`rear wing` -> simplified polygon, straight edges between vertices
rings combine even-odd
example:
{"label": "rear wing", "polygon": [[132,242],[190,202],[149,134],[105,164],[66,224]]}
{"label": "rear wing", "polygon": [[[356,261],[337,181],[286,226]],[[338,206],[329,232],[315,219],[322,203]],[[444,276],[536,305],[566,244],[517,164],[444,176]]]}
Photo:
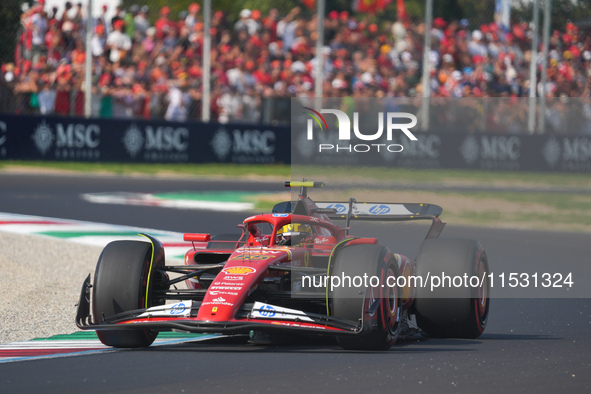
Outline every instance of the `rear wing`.
{"label": "rear wing", "polygon": [[438,238],[445,225],[439,218],[443,210],[440,206],[432,204],[416,203],[385,203],[357,202],[353,197],[347,202],[328,202],[326,201],[316,202],[317,208],[312,210],[316,213],[321,213],[327,215],[329,219],[338,220],[346,220],[346,227],[348,228],[351,220],[390,221],[431,220],[432,224],[427,234],[426,238]]}
{"label": "rear wing", "polygon": [[[443,209],[438,205],[421,203],[401,203],[357,202],[353,197],[346,202],[323,201],[314,203],[307,198],[307,188],[324,188],[324,182],[304,181],[289,181],[285,182],[285,187],[300,187],[300,196],[306,198],[311,204],[303,204],[301,198],[296,201],[289,201],[276,204],[273,209],[273,213],[287,213],[323,215],[333,220],[346,220],[347,234],[351,220],[390,221],[431,220],[432,224],[426,238],[437,238],[446,224],[439,219]],[[315,204],[315,208],[310,207]]]}
{"label": "rear wing", "polygon": [[442,209],[439,205],[416,203],[401,203],[357,202],[354,200],[347,202],[329,202],[325,201],[316,203],[321,212],[325,214],[331,219],[340,219],[345,220],[349,217],[350,219],[359,220],[394,221],[413,220],[427,219],[430,220],[441,215]]}

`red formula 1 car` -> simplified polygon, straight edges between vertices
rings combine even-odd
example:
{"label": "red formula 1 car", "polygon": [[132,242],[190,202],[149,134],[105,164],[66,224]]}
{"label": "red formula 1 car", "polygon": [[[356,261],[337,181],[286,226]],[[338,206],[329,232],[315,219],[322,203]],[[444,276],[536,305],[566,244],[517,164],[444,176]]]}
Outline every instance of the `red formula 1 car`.
{"label": "red formula 1 car", "polygon": [[[241,236],[199,234],[184,234],[184,240],[193,242],[194,247],[185,254],[184,265],[166,265],[162,243],[146,234],[147,241],[115,241],[105,247],[98,261],[92,286],[89,274],[83,285],[76,318],[78,328],[96,330],[101,343],[115,347],[146,347],[152,343],[160,331],[178,330],[187,332],[232,334],[273,333],[333,336],[344,349],[387,349],[402,335],[414,330],[436,337],[476,338],[482,333],[487,322],[489,303],[488,265],[486,253],[479,242],[465,239],[438,239],[444,224],[439,219],[442,209],[436,205],[424,204],[361,203],[352,198],[346,202],[314,202],[308,196],[308,187],[322,187],[322,182],[286,182],[286,186],[301,188],[297,200],[276,204],[272,213],[247,217],[241,225]],[[414,261],[379,244],[377,239],[349,235],[349,223],[354,220],[402,221],[417,219],[432,219],[432,224]],[[476,277],[482,279],[472,286],[452,286],[451,278]],[[450,277],[449,286],[441,285],[441,277]],[[175,285],[184,281],[187,289],[178,289]],[[345,220],[345,227],[335,224],[335,220]],[[439,280],[438,286],[434,286],[433,277]]]}

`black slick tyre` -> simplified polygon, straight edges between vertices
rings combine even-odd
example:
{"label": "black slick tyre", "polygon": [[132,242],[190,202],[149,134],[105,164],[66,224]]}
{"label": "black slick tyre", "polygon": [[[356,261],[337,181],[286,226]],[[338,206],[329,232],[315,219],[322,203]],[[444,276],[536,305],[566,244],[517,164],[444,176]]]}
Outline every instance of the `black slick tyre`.
{"label": "black slick tyre", "polygon": [[[103,250],[99,258],[96,268],[93,287],[92,307],[94,322],[98,323],[120,313],[152,306],[150,275],[154,275],[158,265],[163,265],[163,261],[158,261],[152,265],[152,245],[146,242],[125,240],[111,242]],[[143,329],[133,330],[97,330],[97,336],[103,344],[114,347],[127,348],[147,347],[152,344],[158,332]]]}
{"label": "black slick tyre", "polygon": [[[460,338],[476,338],[480,336],[486,327],[490,302],[490,285],[488,281],[488,261],[486,253],[482,245],[478,241],[466,239],[448,239],[443,238],[425,240],[420,248],[416,261],[417,275],[423,278],[438,276],[438,278],[447,280],[431,290],[430,284],[417,287],[414,305],[418,326],[430,336],[435,337]],[[465,286],[465,278],[472,281],[469,286]],[[463,278],[461,284],[458,277]]]}
{"label": "black slick tyre", "polygon": [[357,278],[379,278],[379,282],[369,283],[369,286],[361,286],[357,283],[345,284],[334,288],[332,292],[332,315],[336,317],[363,323],[361,332],[356,335],[346,336],[337,336],[337,343],[346,350],[386,350],[394,344],[399,334],[400,328],[400,316],[401,312],[400,291],[395,282],[398,275],[398,267],[395,257],[389,249],[383,246],[371,244],[372,245],[355,245],[346,247],[337,254],[331,276]]}

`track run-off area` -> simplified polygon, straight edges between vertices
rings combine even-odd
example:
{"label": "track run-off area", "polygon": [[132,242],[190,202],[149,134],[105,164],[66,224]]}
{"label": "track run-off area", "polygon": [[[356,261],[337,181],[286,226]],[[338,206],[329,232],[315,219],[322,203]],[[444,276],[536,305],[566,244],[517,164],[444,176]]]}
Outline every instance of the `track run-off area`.
{"label": "track run-off area", "polygon": [[[147,349],[117,350],[104,348],[92,333],[78,332],[74,324],[75,305],[63,305],[63,317],[71,322],[71,329],[33,340],[1,343],[0,351],[0,386],[3,392],[153,392],[206,390],[216,392],[240,391],[253,392],[365,392],[369,391],[458,392],[589,392],[591,388],[591,301],[587,298],[499,298],[491,300],[489,323],[483,335],[477,340],[417,339],[402,341],[386,352],[344,351],[333,343],[324,341],[268,346],[239,343],[232,340],[176,333],[160,335],[155,345]],[[182,232],[230,233],[251,212],[196,209],[172,209],[164,206],[97,203],[84,198],[84,194],[111,193],[135,193],[155,195],[183,192],[205,193],[231,191],[276,193],[284,191],[282,186],[268,183],[112,177],[58,176],[0,174],[0,236],[11,234],[29,237],[27,247],[34,249],[37,240],[55,240],[65,253],[69,244],[92,248],[92,260],[97,258],[96,249],[111,240],[137,237],[137,232],[146,232],[159,238],[166,247],[167,258],[180,258],[190,244],[182,241]],[[542,266],[572,262],[591,264],[588,234],[545,231],[462,227],[449,222],[441,237],[462,237],[479,239],[486,247],[492,269],[518,268],[522,261],[536,261]],[[393,229],[373,224],[355,224],[351,232],[361,236],[375,236],[400,253],[414,257],[425,234],[425,226],[409,225]],[[33,315],[48,302],[51,292],[38,295],[35,302],[21,305],[21,313]],[[42,261],[58,274],[71,269],[63,261]],[[72,291],[78,294],[87,271],[80,274],[79,283]],[[62,348],[73,349],[70,357],[62,355]],[[31,261],[16,261],[25,268]],[[33,250],[41,256],[44,250]]]}

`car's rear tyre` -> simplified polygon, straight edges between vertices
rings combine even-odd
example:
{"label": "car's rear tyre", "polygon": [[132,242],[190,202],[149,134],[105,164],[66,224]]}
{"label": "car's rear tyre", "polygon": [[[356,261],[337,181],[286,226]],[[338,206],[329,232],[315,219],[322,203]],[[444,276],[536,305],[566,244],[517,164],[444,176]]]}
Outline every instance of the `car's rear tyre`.
{"label": "car's rear tyre", "polygon": [[[117,314],[128,311],[152,306],[151,292],[153,285],[149,279],[154,278],[156,270],[164,264],[163,259],[158,259],[152,263],[152,245],[145,241],[113,241],[104,248],[99,258],[95,273],[93,288],[92,308],[95,323],[99,323]],[[143,329],[133,330],[97,330],[97,335],[101,342],[108,346],[125,348],[146,347],[153,343],[158,332]]]}
{"label": "car's rear tyre", "polygon": [[[331,275],[340,278],[346,277],[355,278],[368,278],[368,286],[358,286],[358,282],[335,287],[332,292],[332,316],[357,322],[363,320],[363,328],[360,334],[349,336],[337,336],[337,343],[346,350],[384,350],[390,348],[395,342],[399,334],[401,309],[400,290],[396,285],[396,279],[398,275],[398,266],[394,256],[390,250],[380,245],[353,245],[345,248],[337,254]],[[379,283],[369,281],[371,277],[379,278]]]}
{"label": "car's rear tyre", "polygon": [[[418,326],[430,336],[436,337],[459,338],[476,338],[480,336],[486,327],[490,302],[490,285],[488,281],[488,262],[486,253],[480,242],[467,239],[442,239],[426,239],[420,248],[416,261],[417,275],[423,278],[430,276],[431,280],[435,277],[446,280],[431,291],[431,283],[417,287],[414,305]],[[463,278],[461,284],[458,277]]]}

